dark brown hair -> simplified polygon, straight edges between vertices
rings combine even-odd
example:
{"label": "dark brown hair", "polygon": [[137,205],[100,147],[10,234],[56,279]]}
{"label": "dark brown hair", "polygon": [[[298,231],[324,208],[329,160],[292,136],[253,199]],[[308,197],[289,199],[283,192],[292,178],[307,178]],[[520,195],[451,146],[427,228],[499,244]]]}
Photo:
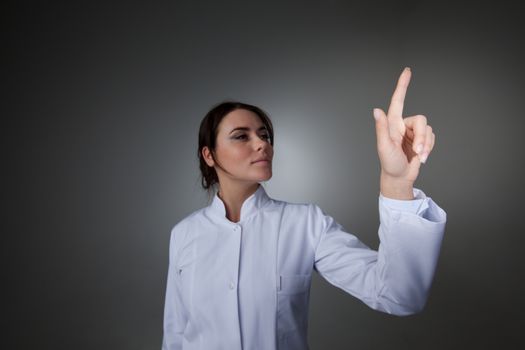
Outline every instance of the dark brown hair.
{"label": "dark brown hair", "polygon": [[201,173],[201,186],[210,193],[214,185],[219,183],[218,177],[214,167],[209,167],[205,161],[202,154],[202,149],[207,145],[215,162],[217,163],[215,156],[216,140],[218,131],[218,127],[223,118],[229,113],[238,109],[243,109],[254,112],[259,117],[266,128],[270,138],[270,143],[273,147],[274,141],[273,125],[267,113],[258,107],[248,104],[236,101],[224,101],[214,106],[205,116],[201,122],[199,130],[198,151],[199,164]]}

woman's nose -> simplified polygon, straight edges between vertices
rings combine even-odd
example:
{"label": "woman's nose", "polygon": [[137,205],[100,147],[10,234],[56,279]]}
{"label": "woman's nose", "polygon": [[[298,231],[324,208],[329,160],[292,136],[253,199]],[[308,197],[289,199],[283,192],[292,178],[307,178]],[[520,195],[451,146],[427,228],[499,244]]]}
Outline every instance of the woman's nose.
{"label": "woman's nose", "polygon": [[257,137],[255,142],[255,146],[256,150],[261,150],[259,149],[267,148],[269,146],[269,142],[267,140]]}

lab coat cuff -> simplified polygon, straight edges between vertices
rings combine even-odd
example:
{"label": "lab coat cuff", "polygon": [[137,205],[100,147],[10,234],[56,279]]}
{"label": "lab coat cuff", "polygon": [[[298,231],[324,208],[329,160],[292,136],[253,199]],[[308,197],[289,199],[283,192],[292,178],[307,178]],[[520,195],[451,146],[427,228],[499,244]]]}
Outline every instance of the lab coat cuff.
{"label": "lab coat cuff", "polygon": [[422,217],[425,212],[429,206],[427,197],[423,191],[417,188],[413,188],[414,200],[399,200],[390,198],[383,196],[380,192],[379,199],[379,203],[387,208],[403,212],[413,213]]}

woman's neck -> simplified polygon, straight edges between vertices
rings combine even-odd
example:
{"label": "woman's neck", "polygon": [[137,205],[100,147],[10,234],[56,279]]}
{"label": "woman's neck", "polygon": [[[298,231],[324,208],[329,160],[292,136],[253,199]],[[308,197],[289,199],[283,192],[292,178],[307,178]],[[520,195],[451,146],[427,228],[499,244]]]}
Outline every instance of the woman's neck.
{"label": "woman's neck", "polygon": [[245,186],[239,185],[234,186],[225,184],[219,184],[219,188],[218,195],[223,202],[225,206],[226,212],[226,216],[230,221],[234,222],[238,222],[240,219],[242,205],[247,198],[256,192],[256,191],[260,185],[258,182],[254,184],[250,184]]}

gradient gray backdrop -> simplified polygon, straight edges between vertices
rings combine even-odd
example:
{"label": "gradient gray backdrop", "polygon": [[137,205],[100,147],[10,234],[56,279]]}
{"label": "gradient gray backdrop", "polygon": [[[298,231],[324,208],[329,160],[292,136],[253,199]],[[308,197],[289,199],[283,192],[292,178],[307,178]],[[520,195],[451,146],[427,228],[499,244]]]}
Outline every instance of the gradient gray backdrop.
{"label": "gradient gray backdrop", "polygon": [[2,197],[4,204],[2,227],[3,292],[2,321],[4,349],[160,349],[169,234],[173,225],[191,212],[208,204],[199,184],[196,152],[198,123],[213,104],[231,98],[258,105],[270,113],[276,129],[274,175],[265,185],[271,197],[288,201],[314,203],[373,248],[377,248],[379,173],[373,107],[386,108],[402,67],[411,66],[413,73],[405,104],[405,115],[425,114],[436,135],[436,145],[415,184],[447,211],[448,221],[438,268],[426,309],[419,315],[401,318],[375,312],[315,274],[311,294],[309,340],[312,349],[422,349],[507,348],[515,341],[523,341],[524,282],[523,243],[524,117],[522,107],[524,80],[523,19],[519,8],[499,1],[464,4],[411,1],[358,4],[347,1],[211,2],[207,4],[196,1],[149,2],[19,1],[6,7],[3,53],[2,144]]}

